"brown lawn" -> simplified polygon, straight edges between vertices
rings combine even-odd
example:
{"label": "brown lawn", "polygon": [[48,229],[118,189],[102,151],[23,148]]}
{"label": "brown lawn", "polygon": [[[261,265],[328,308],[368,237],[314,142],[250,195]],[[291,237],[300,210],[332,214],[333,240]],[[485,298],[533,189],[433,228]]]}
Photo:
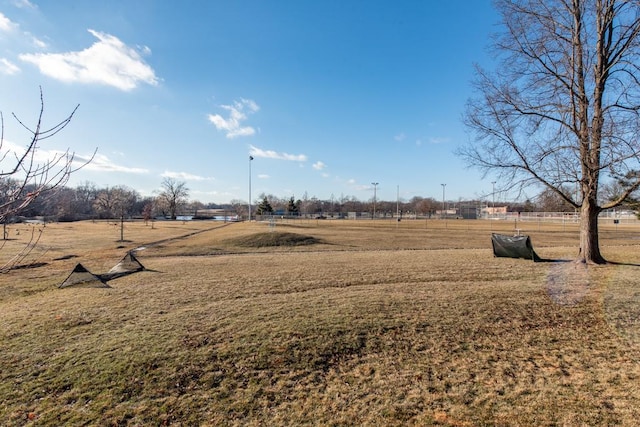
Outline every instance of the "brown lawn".
{"label": "brown lawn", "polygon": [[[91,222],[46,225],[37,247],[22,262],[23,266],[0,276],[0,425],[335,425],[528,425],[636,425],[640,415],[640,227],[603,225],[601,239],[603,254],[616,264],[588,268],[570,261],[576,253],[577,231],[575,224],[521,224],[475,221],[388,221],[310,220],[267,223],[157,222],[153,226],[135,222],[125,223],[123,242],[117,223]],[[95,274],[105,273],[133,248],[146,270],[109,281],[110,288],[57,288],[78,262]],[[530,235],[539,256],[553,261],[540,263],[491,256],[490,231],[512,233],[515,227]],[[0,253],[5,262],[42,226],[14,225]]]}

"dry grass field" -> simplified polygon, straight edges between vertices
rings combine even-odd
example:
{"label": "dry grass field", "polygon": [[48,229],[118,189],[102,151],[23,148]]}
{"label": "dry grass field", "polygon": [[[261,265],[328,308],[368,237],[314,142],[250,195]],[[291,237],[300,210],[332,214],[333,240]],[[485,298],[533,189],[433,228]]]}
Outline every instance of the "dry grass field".
{"label": "dry grass field", "polygon": [[[640,226],[602,226],[602,252],[613,264],[590,268],[570,261],[576,255],[577,231],[575,224],[521,224],[475,221],[308,221],[275,223],[156,222],[153,226],[137,222],[126,223],[122,242],[118,224],[103,222],[11,226],[0,255],[3,262],[37,230],[45,231],[23,267],[0,275],[0,425],[16,426],[105,425],[263,426],[284,425],[344,426],[349,425],[537,426],[638,425],[640,410]],[[95,274],[105,273],[133,248],[146,270],[108,281],[110,288],[58,288],[78,262]],[[547,263],[492,257],[490,231],[512,233],[516,226],[531,236],[536,251]]]}

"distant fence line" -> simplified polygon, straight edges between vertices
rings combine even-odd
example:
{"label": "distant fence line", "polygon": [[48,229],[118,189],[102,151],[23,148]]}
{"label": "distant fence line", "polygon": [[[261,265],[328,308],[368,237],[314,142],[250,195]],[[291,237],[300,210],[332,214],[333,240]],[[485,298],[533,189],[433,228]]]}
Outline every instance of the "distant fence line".
{"label": "distant fence line", "polygon": [[[435,214],[426,214],[404,213],[399,216],[394,213],[376,213],[375,220],[416,220],[471,219],[498,221],[550,223],[580,223],[580,212],[529,212],[483,213],[474,217],[459,214],[451,210],[443,214],[439,212]],[[288,219],[302,219],[333,220],[337,219],[344,220],[370,220],[374,219],[372,212],[325,213],[289,215],[287,214],[257,215],[253,218],[258,221],[274,221]],[[617,224],[636,224],[640,221],[633,211],[602,211],[599,216],[599,222],[609,222]]]}
{"label": "distant fence line", "polygon": [[[526,222],[559,223],[580,223],[580,212],[571,213],[563,212],[509,212],[507,213],[498,213],[490,215],[486,215],[483,219],[498,220],[506,220]],[[608,221],[615,223],[626,224],[637,223],[639,221],[635,213],[627,211],[604,211],[599,214],[599,222]]]}

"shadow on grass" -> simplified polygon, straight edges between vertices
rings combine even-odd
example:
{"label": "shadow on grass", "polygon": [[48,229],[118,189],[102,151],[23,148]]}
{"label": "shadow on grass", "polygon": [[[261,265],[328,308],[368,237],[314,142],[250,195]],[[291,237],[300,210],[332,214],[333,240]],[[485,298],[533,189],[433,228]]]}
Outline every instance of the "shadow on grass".
{"label": "shadow on grass", "polygon": [[48,265],[48,263],[46,262],[37,262],[35,263],[18,265],[11,267],[10,270],[18,270],[36,268],[42,267]]}
{"label": "shadow on grass", "polygon": [[[573,259],[553,259],[539,258],[534,262],[541,263],[580,263],[581,261]],[[640,263],[629,263],[625,262],[607,261],[603,266],[609,265],[614,266],[621,266],[640,267]]]}
{"label": "shadow on grass", "polygon": [[636,263],[626,263],[611,261],[607,261],[607,264],[610,265],[623,266],[640,267],[640,264]]}
{"label": "shadow on grass", "polygon": [[112,280],[113,280],[136,273],[144,271],[147,272],[158,273],[162,273],[162,271],[155,270],[151,269],[143,268],[143,269],[135,271],[118,272],[98,274],[97,277],[106,282]]}

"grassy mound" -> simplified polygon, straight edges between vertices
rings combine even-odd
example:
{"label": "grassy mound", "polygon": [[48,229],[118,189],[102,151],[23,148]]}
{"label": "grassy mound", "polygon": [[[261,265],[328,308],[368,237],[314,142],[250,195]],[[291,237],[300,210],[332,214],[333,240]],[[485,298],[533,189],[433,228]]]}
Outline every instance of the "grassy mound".
{"label": "grassy mound", "polygon": [[255,248],[270,247],[284,247],[311,245],[322,242],[318,239],[311,236],[287,232],[263,232],[240,237],[227,241],[227,242],[238,246]]}

